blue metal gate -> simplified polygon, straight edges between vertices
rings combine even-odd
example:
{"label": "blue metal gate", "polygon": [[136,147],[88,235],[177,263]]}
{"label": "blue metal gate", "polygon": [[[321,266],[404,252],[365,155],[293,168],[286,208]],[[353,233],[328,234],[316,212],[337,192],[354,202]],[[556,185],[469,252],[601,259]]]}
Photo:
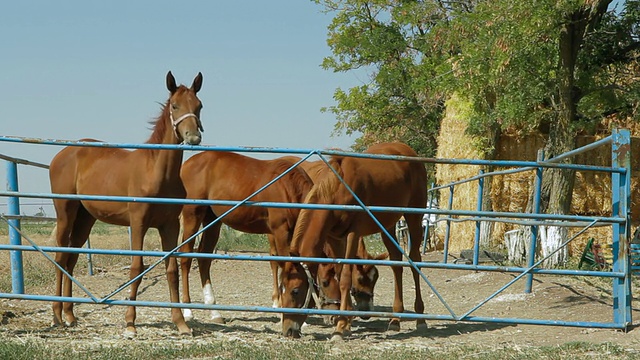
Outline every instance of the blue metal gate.
{"label": "blue metal gate", "polygon": [[[217,201],[75,195],[18,192],[17,169],[15,161],[8,161],[8,189],[0,194],[9,199],[10,214],[0,217],[6,221],[10,229],[9,244],[0,244],[0,250],[10,251],[13,281],[12,293],[0,293],[0,298],[101,304],[188,308],[273,313],[299,313],[329,315],[340,314],[358,316],[388,317],[392,316],[407,319],[417,319],[552,325],[626,329],[631,323],[631,272],[629,234],[630,200],[630,133],[626,130],[616,130],[607,138],[547,161],[502,161],[420,158],[422,162],[517,168],[520,169],[485,173],[466,181],[479,181],[478,205],[481,201],[483,181],[486,177],[516,171],[532,170],[536,172],[536,204],[538,204],[543,168],[555,168],[604,172],[611,175],[612,215],[603,217],[544,214],[539,213],[539,205],[534,206],[534,213],[518,213],[471,210],[374,207],[279,203],[258,203],[247,201]],[[478,225],[474,247],[473,264],[451,264],[446,262],[447,250],[445,242],[445,260],[437,263],[410,261],[405,253],[405,261],[399,262],[350,259],[320,259],[296,257],[179,253],[177,248],[170,252],[41,247],[20,233],[18,198],[57,198],[107,201],[196,204],[242,206],[285,207],[335,209],[367,212],[396,211],[463,218],[467,221],[492,221],[513,223],[531,227],[533,235],[528,250],[528,254],[535,254],[537,226],[545,225],[579,227],[578,235],[596,226],[610,226],[612,230],[613,271],[594,271],[555,269],[544,269],[539,266],[545,259],[530,258],[526,267],[479,265]],[[420,276],[449,312],[444,314],[427,314],[351,311],[347,312],[313,309],[290,309],[253,306],[186,304],[159,302],[116,300],[112,298],[136,279],[131,280],[105,297],[99,298],[90,292],[75,279],[72,280],[86,293],[86,297],[60,297],[24,294],[22,274],[22,251],[38,251],[55,265],[48,253],[63,252],[155,257],[160,258],[139,276],[143,276],[168,256],[222,259],[238,261],[299,261],[355,264],[400,265],[420,270]],[[530,291],[532,278],[537,274],[595,276],[611,279],[613,293],[612,322],[566,321],[539,319],[483,317],[471,315],[480,307],[520,279],[526,277],[528,283],[526,291]],[[421,270],[427,268],[509,272],[517,275],[488,298],[461,314],[456,314]],[[96,143],[92,142],[76,142],[1,136],[0,141],[65,146],[91,146],[100,147],[181,149],[195,151],[227,151],[303,155],[301,162],[314,156],[323,159],[331,155],[339,155],[372,158],[403,159],[399,157],[364,154],[327,150],[263,148],[227,148],[206,146]],[[612,167],[579,165],[559,163],[562,159],[602,146],[612,147]],[[456,184],[446,184],[452,193]],[[576,235],[563,242],[565,247]],[[22,245],[22,237],[31,245]],[[188,241],[193,241],[198,232]],[[394,239],[396,234],[387,234]]]}

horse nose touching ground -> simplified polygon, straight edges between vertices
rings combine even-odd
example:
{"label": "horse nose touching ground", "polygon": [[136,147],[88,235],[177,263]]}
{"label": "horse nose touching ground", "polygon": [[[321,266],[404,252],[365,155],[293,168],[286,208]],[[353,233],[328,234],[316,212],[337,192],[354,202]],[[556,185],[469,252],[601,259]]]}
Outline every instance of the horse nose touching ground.
{"label": "horse nose touching ground", "polygon": [[[320,176],[305,199],[305,204],[357,205],[353,192],[364,205],[371,206],[425,208],[427,198],[427,178],[425,165],[417,161],[397,160],[335,156],[328,160],[334,171],[340,175],[349,188],[345,187],[332,170],[327,167],[327,176]],[[376,217],[386,232],[364,212],[337,210],[301,209],[290,248],[291,256],[312,257],[321,257],[327,246],[332,249],[332,254],[344,254],[344,258],[353,259],[357,255],[359,239],[363,236],[380,233],[391,261],[400,261],[403,253],[395,246],[396,242],[386,234],[394,234],[395,225],[401,216],[405,216],[411,238],[422,239],[421,213],[385,212],[376,213]],[[308,292],[309,284],[300,273],[303,264],[288,261],[283,268],[281,275],[282,307],[301,308],[304,304],[304,293]],[[341,297],[340,310],[352,310],[351,295],[354,272],[360,271],[352,266],[342,266],[339,276]],[[414,150],[402,143],[386,143],[372,146],[365,153],[417,157]],[[284,313],[282,324],[282,334],[287,337],[300,337],[302,324],[307,316],[303,314]],[[404,312],[401,266],[393,266],[392,270],[394,275],[395,290],[393,312]],[[352,318],[348,316],[338,316],[333,339],[340,339],[350,334]],[[414,310],[418,314],[425,312],[421,293],[419,272],[412,268],[415,291]],[[409,256],[413,262],[421,261],[420,242],[411,242]],[[388,330],[400,330],[400,319],[393,316],[388,325]],[[425,319],[419,319],[416,324],[419,329],[426,328]],[[313,277],[317,276],[317,268],[308,265]],[[368,278],[376,281],[375,274]]]}
{"label": "horse nose touching ground", "polygon": [[[341,265],[333,263],[321,263],[318,265],[317,280],[318,292],[330,300],[325,300],[325,303],[334,305],[335,309],[339,309],[341,302],[341,296],[339,289],[341,266],[350,266],[352,270],[352,280],[350,292],[353,302],[354,310],[359,311],[374,311],[374,291],[379,275],[377,267],[371,264]],[[367,251],[363,238],[358,238],[358,244],[357,259],[374,260],[385,260],[388,256],[387,252],[374,256]],[[343,257],[344,255],[337,256],[331,253],[331,248],[325,245],[325,253],[334,258]],[[336,317],[331,315],[330,321],[326,323],[335,325]],[[370,319],[370,316],[359,316],[364,320]]]}
{"label": "horse nose touching ground", "polygon": [[[130,150],[115,148],[69,146],[63,149],[51,161],[49,172],[52,193],[59,194],[97,195],[138,197],[185,198],[186,192],[180,177],[180,170],[183,158],[183,150],[144,149]],[[82,247],[88,238],[91,230],[97,220],[112,224],[131,227],[131,250],[142,250],[144,237],[149,228],[158,228],[164,252],[176,249],[180,227],[179,218],[182,204],[155,204],[140,202],[93,201],[70,199],[53,199],[57,221],[56,243],[60,247]],[[177,85],[172,73],[167,72],[166,85],[170,94],[153,126],[153,130],[147,144],[199,144],[202,138],[200,116],[202,105],[197,95],[202,85],[202,74],[198,73],[191,86]],[[59,252],[55,255],[56,266],[56,296],[72,297],[72,281],[61,269],[72,275],[79,255]],[[72,302],[53,302],[53,326],[65,325],[72,326],[77,323]],[[175,257],[167,257],[165,264],[171,302],[179,302],[177,261]],[[131,284],[129,299],[135,302],[141,281],[140,275],[143,270],[142,256],[133,256],[129,279],[137,279]],[[130,305],[125,314],[126,327],[125,336],[136,335],[136,308]],[[179,308],[171,308],[172,320],[181,334],[191,334]],[[82,141],[98,141],[90,138]]]}
{"label": "horse nose touching ground", "polygon": [[[339,277],[343,265],[332,263],[318,263],[318,271],[315,286],[318,295],[320,304],[318,308],[327,310],[339,310],[341,303],[341,297],[339,285]],[[353,275],[351,293],[356,311],[374,311],[374,290],[378,275],[378,271],[375,265],[358,265],[353,268]],[[307,173],[314,183],[319,183],[327,174],[328,168],[324,161],[302,161],[299,166]],[[357,259],[382,260],[388,257],[388,253],[383,253],[373,257],[367,250],[364,242],[361,237],[358,241]],[[323,251],[326,256],[333,258],[343,258],[345,253],[334,253],[335,249],[325,243]],[[337,317],[333,315],[324,316],[326,324],[335,324]],[[281,159],[286,159],[294,163],[300,162],[301,158],[296,156],[286,156]],[[369,318],[368,316],[360,316],[365,320]]]}

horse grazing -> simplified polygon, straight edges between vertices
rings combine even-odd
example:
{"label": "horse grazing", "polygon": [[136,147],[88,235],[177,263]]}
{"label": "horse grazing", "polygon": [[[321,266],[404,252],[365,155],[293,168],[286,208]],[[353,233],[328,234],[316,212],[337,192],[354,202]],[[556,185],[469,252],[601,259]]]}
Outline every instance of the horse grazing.
{"label": "horse grazing", "polygon": [[[322,294],[335,293],[334,289],[339,287],[339,275],[343,266],[350,266],[352,271],[352,283],[350,293],[354,302],[354,310],[359,311],[374,311],[374,289],[379,277],[377,266],[370,264],[363,265],[359,264],[354,265],[329,263],[318,263],[317,280],[318,292]],[[385,260],[388,256],[388,252],[383,253],[376,256],[371,255],[366,249],[362,236],[358,240],[358,250],[356,254],[356,259],[373,260]],[[334,258],[344,257],[344,254],[336,255],[330,252],[334,251],[325,243],[324,251],[329,257]],[[369,316],[359,316],[364,320],[369,319]],[[342,301],[338,300],[333,302],[339,305]],[[340,295],[333,297],[340,300]],[[332,319],[331,323],[335,322]]]}
{"label": "horse grazing", "polygon": [[[379,276],[379,272],[375,265],[368,264],[366,265],[357,264],[352,267],[352,285],[351,292],[355,305],[355,310],[360,311],[374,311],[374,289]],[[318,291],[321,294],[335,293],[335,288],[339,287],[337,278],[341,271],[341,266],[352,266],[330,263],[318,263],[318,271],[316,276]],[[317,161],[304,161],[300,165],[311,178],[314,183],[319,183],[324,176],[336,177],[328,168],[328,166],[322,159]],[[388,257],[387,252],[374,256],[369,253],[366,248],[362,236],[358,240],[358,247],[356,258],[368,260],[382,260]],[[332,258],[344,257],[344,254],[334,254],[332,248],[325,243],[324,252],[326,255]],[[302,159],[294,156],[286,156],[282,157],[295,163]],[[340,300],[332,300],[335,304],[340,304]],[[370,317],[365,316],[361,316],[365,320]],[[339,299],[339,296],[333,298]]]}
{"label": "horse grazing", "polygon": [[[424,166],[421,162],[335,156],[328,161],[366,206],[379,206],[425,208],[427,199],[427,176]],[[380,232],[391,260],[400,260],[402,255],[394,240],[384,234],[367,213],[358,211],[302,209],[299,216],[290,248],[291,256],[316,257],[321,255],[326,244],[337,254],[344,254],[344,258],[355,258],[359,237]],[[282,307],[299,308],[309,291],[307,269],[313,277],[317,271],[316,265],[286,262],[280,274],[281,300]],[[305,199],[305,203],[348,205],[358,204],[353,196],[336,176],[324,176],[320,182],[316,183]],[[377,212],[376,218],[390,234],[394,233],[395,224],[403,214],[407,222],[412,239],[421,239],[421,213]],[[371,146],[366,153],[417,157],[415,151],[403,143],[385,143]],[[341,310],[350,310],[351,304],[349,292],[352,284],[352,268],[344,265],[340,274]],[[283,335],[287,337],[299,337],[302,324],[306,318],[306,314],[283,314]],[[404,312],[402,284],[402,267],[391,267],[394,274],[395,292],[393,312]],[[421,294],[419,273],[412,269],[415,286],[415,312],[421,314],[425,310]],[[350,332],[350,317],[338,316],[334,339],[340,339]],[[420,241],[414,241],[411,247],[409,257],[414,261],[420,261]],[[400,318],[390,319],[389,330],[400,330]],[[426,327],[425,321],[421,318],[416,322],[419,328]]]}
{"label": "horse grazing", "polygon": [[[183,164],[181,172],[188,199],[223,200],[242,201],[293,166],[293,163],[285,159],[261,160],[230,152],[207,151],[194,155]],[[252,206],[239,206],[203,231],[197,251],[201,253],[212,253],[218,241],[222,223],[234,229],[247,233],[268,235],[271,255],[287,255],[299,209],[289,208],[271,208]],[[251,201],[300,203],[314,184],[302,169],[295,168],[251,198]],[[201,225],[208,225],[232,207],[224,205],[184,205],[182,212],[183,234],[181,252],[192,252],[194,248],[194,241],[184,242],[197,232]],[[205,304],[215,304],[210,275],[211,259],[199,258],[198,263]],[[190,303],[189,274],[193,258],[182,258],[181,262],[183,303]],[[273,286],[272,300],[275,308],[279,305],[278,276],[278,263],[272,260]],[[219,313],[215,310],[212,314],[212,319],[217,322],[224,322]],[[193,316],[189,309],[185,309],[185,317],[189,319]]]}
{"label": "horse grazing", "polygon": [[[63,149],[54,157],[50,165],[49,174],[52,193],[60,194],[73,194],[141,197],[185,198],[186,192],[180,178],[180,170],[183,158],[183,150],[139,149],[131,151],[117,148],[87,147],[70,146]],[[179,216],[182,204],[155,204],[140,202],[95,201],[68,199],[53,199],[57,220],[56,242],[59,247],[83,247],[96,220],[123,226],[131,226],[131,249],[142,250],[144,237],[149,228],[157,228],[165,251],[172,250],[176,247],[180,228]],[[157,144],[175,144],[184,143],[194,145],[200,144],[202,127],[200,120],[201,103],[196,95],[202,84],[202,74],[198,73],[189,89],[183,85],[177,86],[173,75],[169,71],[165,82],[170,95],[153,127],[153,131],[146,143]],[[53,326],[77,324],[72,302],[53,302]],[[168,257],[165,262],[171,302],[179,302],[178,271],[176,257]],[[72,281],[56,267],[56,296],[72,297]],[[56,252],[55,262],[72,276],[79,254]],[[179,308],[171,308],[172,320],[182,335],[191,333]],[[131,305],[126,312],[126,337],[135,335],[136,308]],[[137,277],[143,271],[143,260],[141,256],[133,256],[129,279]],[[136,300],[141,278],[131,284],[129,299]],[[84,139],[81,141],[99,141],[92,139]]]}

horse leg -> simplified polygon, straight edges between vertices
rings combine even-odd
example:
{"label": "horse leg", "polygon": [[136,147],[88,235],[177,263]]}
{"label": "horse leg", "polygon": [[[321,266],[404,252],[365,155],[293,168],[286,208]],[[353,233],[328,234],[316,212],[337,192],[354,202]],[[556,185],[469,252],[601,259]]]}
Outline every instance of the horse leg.
{"label": "horse leg", "polygon": [[[344,311],[348,311],[352,309],[350,289],[351,291],[352,284],[352,265],[344,265],[340,271],[339,269],[339,283],[341,298],[340,310]],[[350,335],[351,329],[352,316],[341,316],[336,317],[336,326],[335,331],[332,337],[332,340],[339,340],[346,336]],[[357,253],[359,236],[355,232],[351,232],[347,235],[346,244],[344,251],[344,259],[354,259]],[[340,254],[340,249],[334,248],[334,254]]]}
{"label": "horse leg", "polygon": [[[174,220],[170,220],[163,226],[158,229],[162,244],[163,251],[172,251],[177,245],[177,240],[179,236],[180,226],[179,220],[177,218]],[[170,295],[170,301],[173,303],[179,303],[179,284],[177,258],[173,256],[170,256],[165,259],[165,266]],[[171,307],[171,315],[172,321],[178,328],[179,333],[190,335],[192,330],[187,325],[181,310],[179,308]]]}
{"label": "horse leg", "polygon": [[[202,223],[207,206],[184,205],[181,215],[183,229],[182,244],[179,252],[192,253],[194,248],[195,239],[190,239],[198,230]],[[191,303],[189,275],[193,259],[190,257],[182,257],[180,260],[182,283],[182,303]],[[186,321],[193,319],[193,314],[191,309],[183,308],[183,314]],[[189,241],[185,243],[188,239]]]}
{"label": "horse leg", "polygon": [[[86,241],[96,220],[77,202],[67,202],[57,207],[62,211],[57,211],[58,215],[58,221],[56,227],[56,243],[61,247],[81,247]],[[56,296],[72,297],[73,293],[71,277],[78,260],[78,254],[64,253],[56,253],[56,262],[70,275],[66,276],[59,268],[56,267]],[[73,302],[53,302],[53,325],[56,326],[64,324],[68,326],[74,326],[78,323],[73,311]],[[64,319],[62,315],[64,312]]]}
{"label": "horse leg", "polygon": [[[83,207],[80,207],[70,235],[70,247],[78,248],[82,247],[87,240],[90,234],[92,228],[95,223],[96,219],[91,216]],[[72,297],[72,284],[71,276],[73,276],[75,266],[80,255],[76,253],[70,253],[67,259],[67,271],[70,275],[63,278],[63,295],[66,297]],[[63,302],[63,312],[67,326],[74,326],[77,324],[77,320],[73,312],[74,302]]]}
{"label": "horse leg", "polygon": [[[80,201],[58,200],[54,200],[57,217],[55,232],[56,243],[58,247],[68,247],[70,243],[70,239],[73,226],[76,219],[78,210],[80,206]],[[69,253],[59,252],[55,256],[55,262],[59,265],[55,267],[56,277],[56,296],[60,298],[63,294],[63,282],[66,277],[60,268],[68,272]],[[63,304],[62,302],[57,301],[52,303],[53,318],[52,322],[52,326],[59,326],[65,324],[62,316]]]}
{"label": "horse leg", "polygon": [[[270,265],[272,274],[272,308],[280,308],[280,297],[278,275],[279,265],[277,261],[270,261]],[[271,234],[267,234],[268,239],[270,247],[270,255],[275,256],[279,255],[277,249],[275,236]],[[288,254],[280,254],[284,256]]]}
{"label": "horse leg", "polygon": [[[199,258],[198,260],[200,277],[203,293],[204,303],[212,305],[216,304],[211,281],[210,271],[212,260],[211,258]],[[219,221],[205,230],[202,235],[198,250],[199,253],[213,253],[219,238],[221,227],[221,222]],[[211,318],[214,323],[224,324],[225,322],[221,314],[216,310],[211,310]],[[204,224],[209,224],[214,221],[216,217],[211,209],[208,207],[204,220]]]}
{"label": "horse leg", "polygon": [[[286,220],[288,216],[288,212],[269,210],[269,226],[271,230],[271,234],[267,234],[270,247],[270,256],[286,256],[290,255],[289,250],[293,233],[293,229]],[[274,261],[270,261],[272,273],[273,290],[272,295],[273,308],[280,308],[280,303],[279,278],[278,276],[279,267],[283,266],[283,262]]]}
{"label": "horse leg", "polygon": [[[421,224],[420,214],[405,214],[411,238],[412,239],[418,239],[411,242],[411,246],[409,256],[413,262],[420,262],[422,259],[419,239],[422,239]],[[414,309],[416,314],[424,314],[424,303],[422,297],[420,285],[421,285],[421,280],[420,273],[412,267],[411,269],[413,277],[415,289],[415,296]],[[418,330],[427,328],[425,319],[417,319],[416,325]]]}
{"label": "horse leg", "polygon": [[[393,266],[391,267],[394,277],[394,295],[393,312],[399,313],[404,312],[402,276],[403,270],[403,266]],[[381,233],[382,240],[388,251],[390,260],[394,261],[398,261],[402,260],[402,254],[398,248],[395,241],[383,233]],[[389,323],[388,328],[389,331],[400,331],[400,319],[397,317],[392,317]],[[394,226],[393,226],[386,229],[389,234],[394,234]]]}
{"label": "horse leg", "polygon": [[[130,228],[131,234],[131,250],[136,251],[141,251],[143,247],[143,239],[149,227],[143,225],[141,220],[136,224],[132,221]],[[126,337],[134,337],[137,333],[135,325],[136,315],[136,307],[132,305],[127,308],[125,315],[126,328],[123,335]],[[143,269],[143,257],[135,255],[137,256],[132,256],[132,261],[130,269],[130,280],[139,276]],[[130,291],[129,300],[134,301],[137,299],[137,294],[142,278],[140,277],[130,285]]]}

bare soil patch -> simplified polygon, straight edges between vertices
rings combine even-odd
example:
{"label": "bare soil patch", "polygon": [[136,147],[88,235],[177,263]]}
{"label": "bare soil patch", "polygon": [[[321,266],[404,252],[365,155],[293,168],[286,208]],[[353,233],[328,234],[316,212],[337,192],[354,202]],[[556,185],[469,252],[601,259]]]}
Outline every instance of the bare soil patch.
{"label": "bare soil patch", "polygon": [[[343,342],[336,345],[336,352],[342,347],[354,348],[358,346],[387,348],[401,345],[419,348],[442,349],[453,343],[485,346],[493,348],[509,347],[552,346],[570,342],[613,343],[628,349],[640,349],[640,330],[634,327],[628,332],[607,329],[530,325],[428,321],[428,331],[416,331],[415,321],[404,321],[400,332],[386,332],[387,319],[373,318],[367,321],[356,319],[353,325],[353,334]],[[610,282],[597,279],[582,279],[537,274],[534,280],[532,293],[524,294],[524,280],[520,280],[474,312],[474,316],[609,322],[613,319],[612,298]],[[259,344],[288,341],[328,341],[333,330],[318,316],[311,316],[300,340],[290,340],[282,337],[278,314],[251,312],[221,312],[227,321],[225,325],[213,324],[206,310],[194,310],[195,319],[190,322],[194,337],[180,336],[170,320],[170,309],[139,307],[137,321],[138,335],[135,341],[172,341],[187,344],[193,344],[224,339]],[[75,307],[79,322],[77,326],[68,328],[50,328],[52,316],[50,303],[0,299],[0,337],[39,340],[97,347],[128,340],[123,338],[125,307],[81,304]],[[271,306],[271,276],[268,262],[217,260],[212,267],[217,304]],[[452,270],[426,270],[426,275],[438,292],[457,315],[465,313],[513,279],[516,275],[496,272],[467,272]],[[110,293],[128,280],[128,269],[122,266],[103,268],[96,264],[99,270],[94,276],[88,276],[85,271],[78,271],[77,277],[91,292],[100,297]],[[138,300],[169,301],[163,265],[148,273],[143,281]],[[389,268],[381,267],[375,298],[377,310],[390,311],[393,297],[393,278]],[[431,289],[423,281],[421,285],[427,314],[450,314]],[[408,311],[413,311],[414,289],[409,270],[405,269],[404,284],[405,304]],[[203,302],[198,276],[195,268],[191,273],[192,297],[196,302]],[[52,284],[38,289],[27,289],[28,294],[53,294]],[[129,294],[127,289],[114,297],[121,300]],[[438,254],[429,254],[424,259],[433,261]],[[640,315],[635,308],[632,317],[637,320]],[[74,294],[80,294],[80,290],[74,286]]]}

